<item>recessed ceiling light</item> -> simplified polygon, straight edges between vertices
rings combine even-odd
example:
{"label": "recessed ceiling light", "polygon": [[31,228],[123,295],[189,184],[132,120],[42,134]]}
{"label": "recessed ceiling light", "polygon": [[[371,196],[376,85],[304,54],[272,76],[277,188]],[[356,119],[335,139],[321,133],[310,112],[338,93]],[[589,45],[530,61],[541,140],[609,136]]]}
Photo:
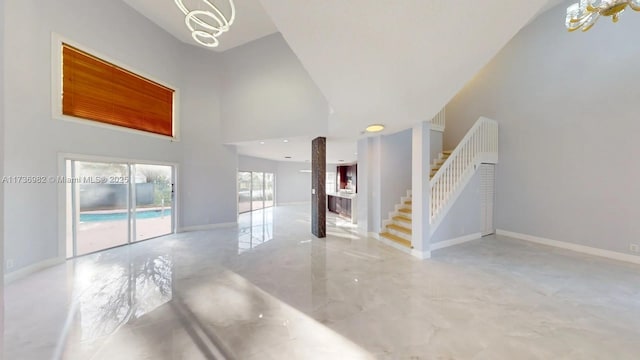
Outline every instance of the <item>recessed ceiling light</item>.
{"label": "recessed ceiling light", "polygon": [[340,162],[344,162],[344,160],[337,160]]}
{"label": "recessed ceiling light", "polygon": [[381,124],[373,124],[366,127],[366,129],[367,132],[379,132],[383,130],[384,130],[385,126]]}
{"label": "recessed ceiling light", "polygon": [[287,159],[291,159],[293,157],[289,156],[286,156],[283,158]]}
{"label": "recessed ceiling light", "polygon": [[285,143],[288,143],[290,141],[286,139],[282,141]]}
{"label": "recessed ceiling light", "polygon": [[265,143],[266,142],[262,141],[261,140],[260,145],[264,145]]}

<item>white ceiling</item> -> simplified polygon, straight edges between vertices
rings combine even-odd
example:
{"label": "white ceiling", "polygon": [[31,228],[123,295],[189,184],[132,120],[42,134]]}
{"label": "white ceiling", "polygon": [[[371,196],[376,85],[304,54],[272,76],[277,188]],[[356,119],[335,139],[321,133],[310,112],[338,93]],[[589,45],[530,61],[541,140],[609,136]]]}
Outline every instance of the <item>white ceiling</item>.
{"label": "white ceiling", "polygon": [[[384,123],[387,127],[383,134],[405,129],[420,121],[427,120],[440,110],[519,30],[540,14],[565,1],[561,0],[536,0],[520,1],[488,0],[477,2],[458,0],[407,0],[394,2],[377,0],[334,0],[312,1],[288,0],[236,0],[236,22],[230,31],[219,38],[221,45],[213,50],[223,51],[252,41],[280,30],[287,42],[329,102],[332,109],[328,125],[327,162],[355,162],[356,141],[369,123]],[[198,46],[192,39],[184,23],[184,17],[172,0],[122,0],[186,44]],[[280,139],[265,140],[264,146],[258,141],[236,144],[240,154],[282,161],[304,161],[310,159],[311,137],[291,138],[286,144]],[[203,0],[183,0],[188,8],[198,6]],[[558,15],[561,22],[565,18],[563,13]]]}
{"label": "white ceiling", "polygon": [[[122,0],[127,4],[178,39],[188,44],[220,52],[224,51],[274,33],[278,31],[276,27],[264,10],[258,0],[238,0],[234,2],[236,9],[236,19],[230,31],[219,37],[220,45],[215,48],[209,48],[198,45],[192,38],[190,32],[186,27],[183,14],[178,8],[173,0]],[[186,7],[191,10],[202,8],[203,0],[183,0]],[[215,5],[219,4],[221,9],[228,9],[228,0],[210,0]]]}
{"label": "white ceiling", "polygon": [[[286,138],[264,140],[264,145],[259,141],[244,142],[236,144],[237,148],[239,154],[279,161],[306,162],[311,160],[311,137],[296,137],[294,138]],[[326,159],[327,163],[349,163],[356,162],[357,156],[357,145],[355,140],[345,140],[328,138]],[[286,159],[285,156],[290,156],[292,159]],[[284,140],[289,140],[285,144]]]}
{"label": "white ceiling", "polygon": [[335,111],[328,121],[329,135],[355,137],[370,123],[384,123],[391,132],[408,128],[417,122],[430,119],[524,26],[548,4],[547,0],[510,1],[500,0],[471,1],[455,0],[406,0],[402,1],[340,0],[307,1],[291,0],[261,0],[263,6]]}

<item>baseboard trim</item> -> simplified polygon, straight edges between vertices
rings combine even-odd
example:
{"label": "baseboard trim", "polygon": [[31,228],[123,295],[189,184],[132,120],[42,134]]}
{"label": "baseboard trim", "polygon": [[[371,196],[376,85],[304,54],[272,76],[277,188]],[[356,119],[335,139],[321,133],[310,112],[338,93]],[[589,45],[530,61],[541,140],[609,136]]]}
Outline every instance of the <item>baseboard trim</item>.
{"label": "baseboard trim", "polygon": [[422,260],[431,258],[431,251],[424,251],[424,252],[414,249],[408,248],[390,240],[388,240],[378,234],[379,233],[369,232],[368,236],[373,238],[379,241],[384,244],[394,248],[409,255],[410,255]]}
{"label": "baseboard trim", "polygon": [[412,255],[412,249],[410,249],[406,247],[392,241],[388,240],[376,233],[369,233],[369,235],[385,245],[392,247],[406,254],[411,255]]}
{"label": "baseboard trim", "polygon": [[433,251],[453,246],[465,243],[471,241],[476,240],[482,238],[481,233],[474,233],[471,234],[452,239],[447,240],[438,242],[430,245],[430,250]]}
{"label": "baseboard trim", "polygon": [[28,266],[12,272],[8,273],[4,275],[4,279],[5,285],[8,284],[32,274],[50,267],[58,265],[63,263],[67,260],[63,258],[51,258]]}
{"label": "baseboard trim", "polygon": [[236,222],[230,222],[226,223],[210,224],[204,225],[192,226],[180,228],[177,232],[180,233],[198,231],[211,230],[223,228],[233,227],[238,225],[238,223]]}
{"label": "baseboard trim", "polygon": [[636,264],[640,264],[640,256],[636,256],[587,246],[566,242],[539,237],[500,229],[497,229],[495,234],[503,236],[510,237],[540,244],[555,247],[582,253],[606,258],[619,261],[628,262]]}
{"label": "baseboard trim", "polygon": [[415,249],[411,249],[411,255],[421,260],[430,259],[431,257],[431,251],[420,251]]}

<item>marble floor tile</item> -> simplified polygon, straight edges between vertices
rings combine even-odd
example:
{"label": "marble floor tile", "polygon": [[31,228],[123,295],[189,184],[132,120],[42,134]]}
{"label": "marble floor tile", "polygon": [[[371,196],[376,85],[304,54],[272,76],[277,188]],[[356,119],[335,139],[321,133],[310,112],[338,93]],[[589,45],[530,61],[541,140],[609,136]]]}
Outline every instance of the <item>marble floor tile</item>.
{"label": "marble floor tile", "polygon": [[326,239],[311,237],[309,206],[287,206],[241,215],[238,227],[177,234],[82,257],[11,283],[5,288],[6,304],[4,352],[7,359],[473,359],[640,359],[640,266],[607,260],[507,238],[494,236],[434,252],[432,259],[420,261],[370,238],[359,236],[354,226],[329,214]]}

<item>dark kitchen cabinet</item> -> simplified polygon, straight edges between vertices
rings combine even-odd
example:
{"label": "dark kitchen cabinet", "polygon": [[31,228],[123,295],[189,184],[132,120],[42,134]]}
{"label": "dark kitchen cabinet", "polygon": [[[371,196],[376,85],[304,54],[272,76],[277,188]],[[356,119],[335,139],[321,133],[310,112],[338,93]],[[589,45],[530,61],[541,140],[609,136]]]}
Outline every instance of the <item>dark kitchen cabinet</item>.
{"label": "dark kitchen cabinet", "polygon": [[351,184],[351,190],[355,193],[357,193],[357,163],[352,165],[345,165],[337,166],[337,170],[338,184],[339,190],[349,189],[349,184]]}
{"label": "dark kitchen cabinet", "polygon": [[351,217],[352,209],[352,200],[349,198],[339,197],[341,196],[328,195],[328,207],[329,211],[333,212],[346,217]]}

